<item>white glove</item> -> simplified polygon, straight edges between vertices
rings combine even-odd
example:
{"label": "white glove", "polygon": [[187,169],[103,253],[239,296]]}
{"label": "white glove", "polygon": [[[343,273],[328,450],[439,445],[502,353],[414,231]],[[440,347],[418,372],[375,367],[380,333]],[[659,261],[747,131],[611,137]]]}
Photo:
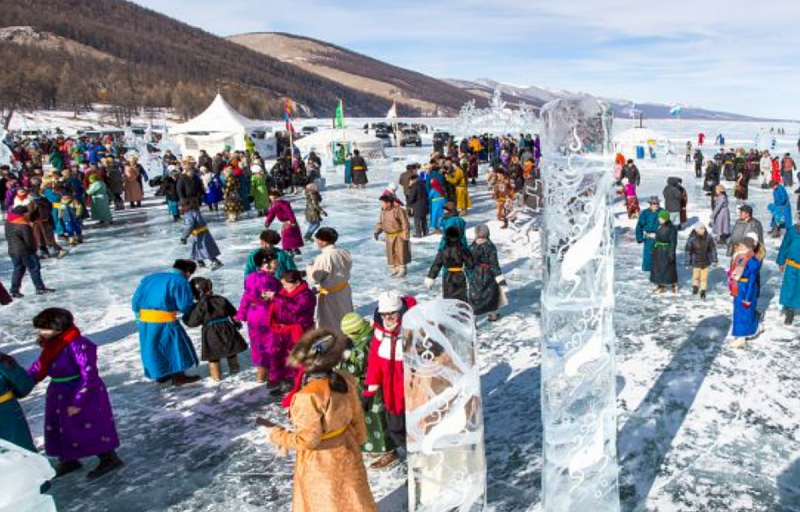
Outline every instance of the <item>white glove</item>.
{"label": "white glove", "polygon": [[496,279],[496,283],[500,286],[506,286],[507,284],[504,276],[502,274],[497,276],[496,275],[495,281]]}
{"label": "white glove", "polygon": [[426,277],[425,280],[425,284],[426,288],[430,290],[433,286],[435,282],[434,279],[432,279],[428,277]]}

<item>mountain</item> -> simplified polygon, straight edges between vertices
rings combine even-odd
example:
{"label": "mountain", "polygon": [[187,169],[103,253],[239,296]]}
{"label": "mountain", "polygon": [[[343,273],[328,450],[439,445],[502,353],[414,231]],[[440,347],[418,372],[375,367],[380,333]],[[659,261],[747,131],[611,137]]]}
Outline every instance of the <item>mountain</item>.
{"label": "mountain", "polygon": [[402,106],[413,106],[425,115],[449,116],[457,114],[465,103],[473,99],[480,101],[483,95],[476,95],[459,87],[419,73],[398,67],[329,43],[289,34],[261,32],[242,34],[229,37],[230,41],[315,74],[335,81],[345,86],[362,92],[379,96],[389,101],[397,97],[401,116],[406,115]]}
{"label": "mountain", "polygon": [[[295,108],[306,116],[331,117],[340,98],[348,107],[348,114],[356,116],[384,116],[391,104],[385,97],[351,87],[255,51],[124,0],[0,0],[0,26],[6,29],[0,41],[0,61],[6,62],[10,72],[0,74],[0,107],[5,110],[19,108],[85,108],[96,102],[110,103],[130,112],[146,107],[171,107],[185,117],[197,114],[210,103],[218,90],[242,113],[251,117],[277,118],[282,115],[285,98],[291,98]],[[407,104],[406,115],[420,115],[422,110]]]}
{"label": "mountain", "polygon": [[[445,79],[447,83],[460,88],[473,94],[490,97],[495,89],[499,89],[503,95],[504,100],[511,105],[525,103],[539,107],[548,102],[577,93],[560,90],[553,90],[535,86],[521,87],[505,84],[489,79],[481,78],[472,81],[453,79]],[[635,103],[623,99],[599,98],[608,103],[613,109],[617,117],[630,117],[632,107],[637,115],[642,114],[645,118],[656,119],[670,118],[670,111],[674,106],[655,103]],[[760,119],[732,113],[715,111],[696,107],[684,107],[681,112],[681,119],[704,120],[752,121]]]}

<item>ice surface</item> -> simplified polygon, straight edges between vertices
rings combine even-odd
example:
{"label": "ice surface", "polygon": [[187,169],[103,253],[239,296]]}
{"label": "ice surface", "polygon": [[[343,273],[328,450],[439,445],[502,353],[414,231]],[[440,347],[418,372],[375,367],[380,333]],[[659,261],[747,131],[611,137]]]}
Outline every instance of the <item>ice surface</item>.
{"label": "ice surface", "polygon": [[45,457],[30,452],[4,440],[0,440],[0,497],[0,512],[55,512],[56,508],[52,497],[41,494],[41,486],[55,476],[55,472],[50,465]]}
{"label": "ice surface", "polygon": [[[622,510],[656,512],[800,512],[800,421],[800,345],[797,328],[785,328],[776,309],[781,276],[774,261],[778,243],[768,239],[768,259],[762,271],[762,308],[767,308],[766,331],[748,350],[732,350],[727,343],[732,308],[722,268],[712,269],[706,303],[692,298],[686,269],[679,268],[681,291],[676,297],[654,298],[647,274],[641,271],[641,246],[635,243],[634,222],[627,220],[622,203],[616,203],[615,276],[616,297],[618,445]],[[128,464],[120,472],[95,483],[87,482],[84,471],[55,481],[51,491],[61,511],[289,511],[292,459],[279,459],[252,422],[259,414],[286,423],[286,417],[261,386],[254,385],[254,373],[243,357],[245,371],[234,379],[177,389],[156,386],[142,377],[135,325],[128,306],[140,276],[164,268],[172,258],[188,256],[188,250],[179,244],[180,226],[171,224],[162,201],[148,197],[142,210],[122,212],[113,228],[87,230],[87,241],[65,259],[43,261],[44,279],[59,292],[45,298],[33,296],[29,280],[22,285],[26,298],[0,310],[0,348],[29,365],[38,352],[30,320],[43,306],[71,306],[82,330],[99,344],[100,371],[108,385],[122,440],[120,454]],[[489,225],[509,287],[510,304],[496,324],[478,321],[477,360],[481,375],[489,507],[498,512],[541,511],[542,427],[540,415],[541,265],[515,235],[492,221]],[[397,168],[387,164],[371,166],[369,187],[363,193],[344,189],[340,175],[325,173],[329,186],[323,204],[330,215],[323,224],[338,228],[342,245],[355,253],[353,277],[354,302],[361,314],[372,314],[380,291],[394,283],[399,290],[427,301],[440,295],[423,288],[424,275],[436,254],[437,237],[415,242],[408,278],[392,281],[386,277],[384,247],[370,236],[377,217],[377,199],[387,182],[397,181]],[[226,268],[200,274],[213,279],[216,290],[236,302],[242,289],[242,270],[248,249],[255,247],[262,222],[253,218],[227,226],[220,216],[208,216],[210,228],[221,247]],[[703,131],[711,141],[718,133],[725,133],[729,144],[750,147],[765,123],[644,121],[680,147]],[[707,223],[711,207],[688,165],[676,171],[649,162],[642,165],[641,199],[662,192],[668,175],[682,176],[689,192],[689,216]],[[379,501],[396,492],[406,480],[405,467],[370,473],[370,483]],[[470,228],[495,216],[483,177],[470,191],[475,203],[467,220]],[[42,447],[44,385],[22,401],[38,446]],[[765,221],[771,192],[750,187],[750,197],[757,217]],[[777,151],[795,151],[799,126],[786,123],[787,136],[777,136]],[[11,267],[0,231],[0,277],[7,286]],[[402,158],[423,160],[430,147],[401,149]],[[616,120],[615,131],[628,129],[634,122]],[[688,234],[685,230],[679,235],[679,261]],[[317,252],[305,247],[302,268]],[[301,213],[302,198],[291,198],[296,212]],[[706,158],[716,152],[713,146],[704,147]],[[454,130],[456,123],[437,125]],[[721,254],[720,268],[728,263]]]}
{"label": "ice surface", "polygon": [[419,304],[404,316],[404,355],[409,495],[409,510],[421,512],[479,512],[484,510],[486,498],[486,470],[483,433],[483,421],[479,370],[476,365],[474,316],[469,305],[459,301],[442,299]]}

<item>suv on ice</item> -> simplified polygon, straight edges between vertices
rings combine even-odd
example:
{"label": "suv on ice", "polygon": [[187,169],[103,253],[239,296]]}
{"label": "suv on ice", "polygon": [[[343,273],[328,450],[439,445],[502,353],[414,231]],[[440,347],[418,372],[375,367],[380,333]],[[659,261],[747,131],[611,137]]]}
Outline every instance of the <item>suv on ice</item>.
{"label": "suv on ice", "polygon": [[413,146],[422,147],[422,141],[420,136],[416,130],[410,129],[404,129],[401,136],[399,145],[402,147],[409,146]]}

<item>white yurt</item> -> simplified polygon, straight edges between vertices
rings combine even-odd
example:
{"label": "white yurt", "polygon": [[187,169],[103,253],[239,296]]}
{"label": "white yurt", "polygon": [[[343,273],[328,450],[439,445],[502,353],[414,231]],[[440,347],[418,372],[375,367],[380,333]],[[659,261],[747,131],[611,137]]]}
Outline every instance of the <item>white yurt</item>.
{"label": "white yurt", "polygon": [[386,155],[384,149],[384,143],[381,139],[357,130],[347,129],[331,129],[320,131],[310,135],[294,141],[294,144],[305,158],[312,150],[324,160],[334,161],[339,148],[344,148],[345,153],[358,149],[363,157],[368,160],[385,159]]}
{"label": "white yurt", "polygon": [[654,130],[641,127],[636,127],[623,131],[613,137],[614,152],[622,153],[627,158],[641,160],[649,160],[662,159],[675,153],[671,143],[666,136]]}
{"label": "white yurt", "polygon": [[265,158],[274,156],[276,152],[276,142],[271,130],[265,122],[252,120],[239,113],[218,93],[210,106],[201,114],[185,123],[171,127],[168,132],[173,141],[179,145],[181,155],[197,157],[201,148],[211,155],[227,149],[245,151],[245,136],[249,135],[256,144],[256,150]]}

